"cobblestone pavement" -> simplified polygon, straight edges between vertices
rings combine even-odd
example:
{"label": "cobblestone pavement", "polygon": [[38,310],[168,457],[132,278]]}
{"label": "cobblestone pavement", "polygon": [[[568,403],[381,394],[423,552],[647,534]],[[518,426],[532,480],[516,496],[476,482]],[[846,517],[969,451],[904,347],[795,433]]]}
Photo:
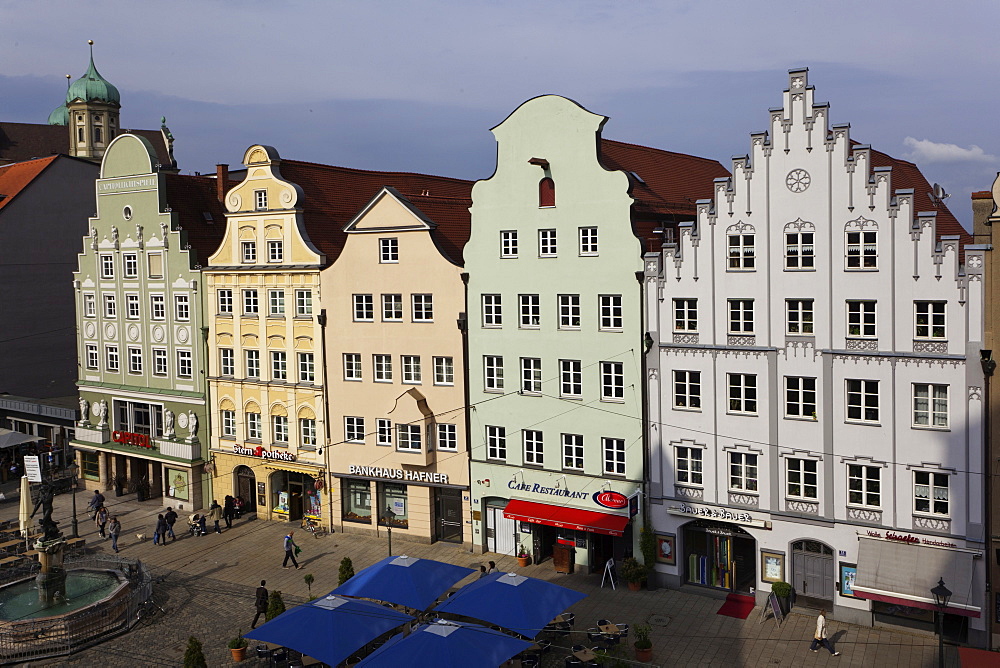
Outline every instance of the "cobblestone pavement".
{"label": "cobblestone pavement", "polygon": [[[152,501],[137,503],[133,497],[108,498],[108,508],[122,520],[121,555],[144,560],[161,581],[155,586],[155,601],[163,610],[142,621],[131,631],[74,655],[38,665],[123,667],[180,665],[189,635],[200,638],[210,667],[234,665],[226,645],[229,639],[248,630],[254,614],[253,594],[259,580],[266,579],[269,590],[281,590],[287,606],[304,601],[309,594],[303,575],[313,574],[312,594],[322,595],[336,587],[340,560],[349,555],[356,571],[388,556],[386,539],[337,533],[315,539],[305,532],[296,531],[303,570],[281,569],[282,539],[289,525],[242,518],[231,529],[201,537],[182,536],[165,546],[153,546],[151,540],[139,541],[137,534],[152,535],[156,514],[164,509]],[[576,635],[556,640],[543,665],[561,667],[568,645],[587,642],[584,631],[602,617],[631,624],[650,623],[656,666],[867,666],[911,668],[937,666],[937,642],[934,636],[896,632],[844,624],[830,618],[828,626],[839,657],[807,650],[816,618],[794,609],[779,629],[772,619],[759,624],[757,608],[745,621],[715,614],[722,601],[684,590],[628,591],[626,587],[602,588],[600,575],[554,573],[550,562],[519,569],[514,558],[472,554],[460,546],[442,543],[428,545],[401,541],[394,535],[393,553],[433,559],[476,568],[487,559],[494,559],[501,570],[517,571],[581,591],[589,596],[570,609],[577,614]],[[110,542],[100,539],[85,509],[89,494],[78,494],[80,535],[87,538],[88,549],[110,551]],[[66,534],[70,533],[70,496],[60,495],[53,514]],[[16,519],[16,497],[0,506],[0,519]],[[948,666],[958,667],[957,652],[948,648]],[[621,655],[634,665],[631,648],[622,648]],[[259,665],[255,657],[241,665]],[[184,513],[176,528],[186,526]]]}

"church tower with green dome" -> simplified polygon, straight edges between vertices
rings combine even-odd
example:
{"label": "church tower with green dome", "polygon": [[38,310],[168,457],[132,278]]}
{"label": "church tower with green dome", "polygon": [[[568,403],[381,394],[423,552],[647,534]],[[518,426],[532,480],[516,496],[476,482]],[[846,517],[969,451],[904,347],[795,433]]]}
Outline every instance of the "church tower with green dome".
{"label": "church tower with green dome", "polygon": [[89,40],[91,50],[89,66],[85,74],[70,85],[66,96],[65,105],[53,111],[49,118],[49,125],[67,125],[69,130],[69,154],[76,157],[95,159],[102,158],[107,147],[119,131],[120,94],[117,88],[101,76],[94,65],[93,52],[93,41]]}

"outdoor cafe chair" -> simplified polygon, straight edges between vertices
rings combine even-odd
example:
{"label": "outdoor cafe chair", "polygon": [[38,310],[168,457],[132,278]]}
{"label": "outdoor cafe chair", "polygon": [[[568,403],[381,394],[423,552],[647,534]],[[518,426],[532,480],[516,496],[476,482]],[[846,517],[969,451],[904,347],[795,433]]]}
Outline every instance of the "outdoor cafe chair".
{"label": "outdoor cafe chair", "polygon": [[602,626],[609,625],[613,624],[607,619],[599,619],[597,622],[597,626]]}
{"label": "outdoor cafe chair", "polygon": [[576,617],[575,613],[565,613],[565,623],[569,625],[570,629],[574,626]]}
{"label": "outdoor cafe chair", "polygon": [[263,659],[268,659],[270,656],[270,650],[266,646],[261,644],[256,646],[255,649],[258,658]]}
{"label": "outdoor cafe chair", "polygon": [[286,648],[279,648],[271,651],[271,665],[276,666],[287,661],[288,655]]}
{"label": "outdoor cafe chair", "polygon": [[583,668],[584,663],[574,656],[567,656],[565,659],[565,668]]}
{"label": "outdoor cafe chair", "polygon": [[589,641],[594,642],[598,642],[602,641],[604,635],[599,629],[595,628],[589,628],[587,631],[587,637]]}
{"label": "outdoor cafe chair", "polygon": [[536,644],[538,644],[540,648],[539,652],[542,653],[548,652],[550,649],[553,641],[546,639],[540,639],[536,640]]}

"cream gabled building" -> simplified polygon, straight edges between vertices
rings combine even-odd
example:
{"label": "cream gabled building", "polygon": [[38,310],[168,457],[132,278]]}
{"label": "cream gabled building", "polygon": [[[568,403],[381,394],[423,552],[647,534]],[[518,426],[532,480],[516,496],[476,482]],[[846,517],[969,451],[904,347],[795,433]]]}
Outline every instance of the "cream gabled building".
{"label": "cream gabled building", "polygon": [[472,544],[466,429],[463,343],[465,300],[461,251],[469,234],[469,183],[464,196],[404,195],[392,187],[384,187],[344,229],[347,239],[338,260],[323,275],[321,284],[330,316],[331,332],[327,340],[329,414],[331,426],[330,471],[340,492],[333,497],[335,523],[340,531],[373,532],[388,523],[403,538],[427,542],[439,540]]}
{"label": "cream gabled building", "polygon": [[227,234],[206,268],[210,355],[209,382],[212,411],[211,449],[215,465],[215,496],[239,495],[260,518],[296,521],[306,516],[322,520],[324,503],[322,449],[326,432],[323,414],[323,321],[319,307],[320,273],[326,258],[310,241],[305,231],[301,206],[303,189],[281,177],[279,153],[271,147],[254,145],[245,152],[246,178],[225,196]]}

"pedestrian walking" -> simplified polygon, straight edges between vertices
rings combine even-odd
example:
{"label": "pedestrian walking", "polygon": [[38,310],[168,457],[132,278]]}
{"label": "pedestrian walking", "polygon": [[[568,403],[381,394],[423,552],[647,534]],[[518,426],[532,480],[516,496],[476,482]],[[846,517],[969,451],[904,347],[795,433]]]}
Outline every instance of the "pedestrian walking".
{"label": "pedestrian walking", "polygon": [[121,524],[117,517],[118,516],[113,516],[108,527],[108,534],[111,539],[113,548],[115,553],[119,553],[119,549],[117,543],[121,530]]}
{"label": "pedestrian walking", "polygon": [[232,528],[232,524],[236,513],[234,499],[231,495],[227,495],[224,500],[223,515],[226,524],[226,528]]}
{"label": "pedestrian walking", "polygon": [[255,598],[255,604],[256,614],[251,625],[251,629],[254,629],[261,615],[266,613],[269,597],[268,591],[265,587],[267,582],[261,579],[260,586],[256,589]]}
{"label": "pedestrian walking", "polygon": [[103,494],[99,490],[95,490],[93,496],[88,504],[88,508],[91,513],[91,518],[94,519],[99,508],[103,507],[106,500]]}
{"label": "pedestrian walking", "polygon": [[176,536],[174,532],[174,525],[178,517],[177,513],[171,507],[167,507],[164,517],[167,524],[167,535],[171,537],[172,541],[176,541]]}
{"label": "pedestrian walking", "polygon": [[166,543],[167,524],[163,514],[161,512],[158,516],[153,538],[153,544],[156,545],[158,544],[165,545]]}
{"label": "pedestrian walking", "polygon": [[302,568],[296,560],[294,552],[300,551],[300,548],[295,544],[293,539],[294,531],[290,531],[284,538],[284,543],[285,557],[281,568],[287,569],[289,558],[297,570]]}
{"label": "pedestrian walking", "polygon": [[818,652],[817,646],[823,646],[834,656],[838,656],[842,653],[834,650],[827,637],[825,610],[821,609],[818,617],[813,640],[810,646],[811,652]]}
{"label": "pedestrian walking", "polygon": [[102,538],[106,538],[106,526],[109,520],[109,511],[102,505],[97,511],[95,517],[95,524],[97,525],[99,532],[99,536]]}
{"label": "pedestrian walking", "polygon": [[220,524],[219,524],[223,516],[222,511],[222,507],[218,504],[216,500],[213,500],[209,510],[208,517],[214,521],[214,528],[216,533],[221,533]]}

